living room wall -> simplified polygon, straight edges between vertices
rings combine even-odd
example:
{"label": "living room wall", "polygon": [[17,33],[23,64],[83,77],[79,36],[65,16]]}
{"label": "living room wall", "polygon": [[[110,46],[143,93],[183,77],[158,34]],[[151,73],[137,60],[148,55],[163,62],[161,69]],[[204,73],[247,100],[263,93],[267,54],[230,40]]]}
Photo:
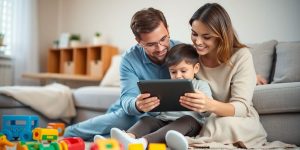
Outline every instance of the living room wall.
{"label": "living room wall", "polygon": [[[165,1],[153,0],[132,0],[128,1],[112,0],[52,0],[54,1],[41,0],[39,5],[40,9],[40,31],[49,30],[49,28],[54,28],[56,32],[41,32],[40,39],[45,42],[39,47],[45,51],[62,32],[77,33],[81,34],[84,43],[89,43],[96,32],[100,32],[104,35],[108,42],[119,47],[122,51],[129,48],[135,41],[129,26],[132,15],[137,11],[143,8],[152,7],[162,10],[166,16],[169,26],[171,37],[180,41],[190,43],[190,27],[188,24],[188,20],[199,7],[208,2],[216,2],[221,4],[228,12],[231,17],[234,26],[242,42],[251,43],[262,42],[268,40],[275,39],[279,41],[300,41],[300,30],[298,29],[300,25],[300,0],[294,0],[230,0],[226,1],[214,0],[188,0]],[[42,22],[48,22],[47,17],[53,16],[51,24],[54,27],[49,27],[49,24]],[[44,51],[40,64],[46,64],[45,53]],[[52,10],[46,9],[50,5]],[[42,70],[46,67],[41,67]]]}

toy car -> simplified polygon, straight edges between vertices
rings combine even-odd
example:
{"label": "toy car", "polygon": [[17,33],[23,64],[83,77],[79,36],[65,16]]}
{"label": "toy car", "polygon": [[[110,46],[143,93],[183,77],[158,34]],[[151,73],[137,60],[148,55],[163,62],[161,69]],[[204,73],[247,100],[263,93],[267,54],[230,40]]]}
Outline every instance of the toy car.
{"label": "toy car", "polygon": [[60,140],[59,139],[59,143],[61,146],[61,150],[84,150],[85,148],[85,144],[83,140],[81,138],[77,137],[67,137],[69,138],[64,138]]}
{"label": "toy car", "polygon": [[6,136],[8,140],[17,140],[28,141],[32,140],[32,130],[37,127],[39,123],[39,119],[37,116],[19,115],[3,115],[2,122],[3,123],[2,128],[2,133]]}
{"label": "toy car", "polygon": [[57,129],[41,128],[36,128],[32,131],[33,137],[33,139],[39,141],[47,140],[48,141],[53,141],[58,139],[58,131]]}

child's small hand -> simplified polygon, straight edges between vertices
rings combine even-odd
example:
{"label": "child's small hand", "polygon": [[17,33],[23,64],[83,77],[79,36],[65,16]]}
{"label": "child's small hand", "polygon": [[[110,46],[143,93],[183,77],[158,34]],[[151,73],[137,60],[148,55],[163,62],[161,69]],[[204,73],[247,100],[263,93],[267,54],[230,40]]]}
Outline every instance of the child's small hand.
{"label": "child's small hand", "polygon": [[194,111],[199,112],[204,112],[209,111],[209,102],[208,104],[209,99],[204,93],[200,91],[196,91],[195,93],[185,93],[185,95],[180,97],[180,100],[179,100],[182,106]]}
{"label": "child's small hand", "polygon": [[148,93],[143,93],[145,94],[141,94],[137,96],[136,106],[138,110],[142,112],[146,112],[150,111],[156,107],[160,104],[159,99],[156,97],[150,97],[150,94]]}

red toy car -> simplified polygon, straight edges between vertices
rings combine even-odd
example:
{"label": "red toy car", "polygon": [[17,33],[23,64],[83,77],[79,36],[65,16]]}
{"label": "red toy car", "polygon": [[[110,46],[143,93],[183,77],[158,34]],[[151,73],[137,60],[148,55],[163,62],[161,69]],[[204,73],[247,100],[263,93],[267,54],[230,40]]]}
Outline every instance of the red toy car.
{"label": "red toy car", "polygon": [[80,138],[78,137],[67,137],[69,138],[64,138],[60,140],[59,141],[60,144],[62,149],[60,150],[83,150],[85,149],[85,145],[84,141]]}

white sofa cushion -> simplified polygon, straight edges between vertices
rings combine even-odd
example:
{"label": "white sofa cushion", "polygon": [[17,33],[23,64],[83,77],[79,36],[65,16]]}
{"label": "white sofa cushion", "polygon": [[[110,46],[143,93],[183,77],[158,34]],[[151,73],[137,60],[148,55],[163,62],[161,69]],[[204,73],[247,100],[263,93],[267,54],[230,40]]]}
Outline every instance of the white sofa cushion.
{"label": "white sofa cushion", "polygon": [[100,110],[105,110],[109,108],[111,104],[112,104],[117,100],[118,100],[120,93],[120,88],[118,87],[105,87],[93,86],[89,86],[87,87],[83,87],[75,90],[73,93],[75,104],[76,107],[79,108],[95,109]]}
{"label": "white sofa cushion", "polygon": [[111,64],[103,79],[100,83],[100,86],[103,87],[113,86],[116,87],[120,87],[120,77],[119,68],[121,59],[121,55],[117,55],[113,56]]}

